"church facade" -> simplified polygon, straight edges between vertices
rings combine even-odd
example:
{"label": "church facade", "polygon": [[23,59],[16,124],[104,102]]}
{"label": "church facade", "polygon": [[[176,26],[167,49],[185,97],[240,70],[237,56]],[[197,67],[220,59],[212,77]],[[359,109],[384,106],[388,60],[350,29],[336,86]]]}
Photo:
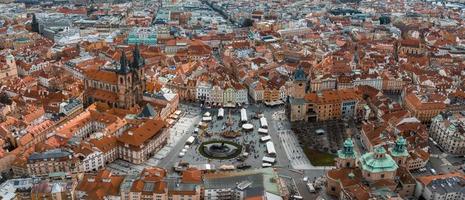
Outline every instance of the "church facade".
{"label": "church facade", "polygon": [[133,52],[133,58],[132,63],[128,60],[124,51],[121,52],[120,62],[114,64],[116,65],[114,69],[94,69],[86,71],[84,83],[85,90],[83,99],[86,106],[96,102],[100,102],[105,103],[112,107],[128,109],[142,102],[143,93],[146,89],[146,85],[144,65],[144,60],[141,56],[137,45]]}

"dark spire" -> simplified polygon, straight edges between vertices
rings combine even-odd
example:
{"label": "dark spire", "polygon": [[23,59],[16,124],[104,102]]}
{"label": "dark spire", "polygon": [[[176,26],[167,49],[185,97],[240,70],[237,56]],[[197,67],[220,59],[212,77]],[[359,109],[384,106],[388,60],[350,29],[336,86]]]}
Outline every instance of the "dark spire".
{"label": "dark spire", "polygon": [[143,58],[140,53],[139,45],[136,45],[134,50],[133,53],[133,62],[131,63],[131,67],[134,69],[136,69],[144,65],[144,61]]}
{"label": "dark spire", "polygon": [[123,74],[125,74],[129,72],[127,59],[125,53],[123,49],[121,52],[120,65],[120,67],[118,71],[118,73]]}
{"label": "dark spire", "polygon": [[133,69],[137,69],[140,65],[140,54],[139,47],[140,46],[136,45],[133,51],[133,61],[131,66]]}
{"label": "dark spire", "polygon": [[32,16],[32,19],[31,28],[33,32],[39,33],[39,24],[36,17],[35,12]]}
{"label": "dark spire", "polygon": [[306,81],[307,79],[307,77],[302,67],[300,65],[296,70],[294,74],[294,80],[299,81]]}

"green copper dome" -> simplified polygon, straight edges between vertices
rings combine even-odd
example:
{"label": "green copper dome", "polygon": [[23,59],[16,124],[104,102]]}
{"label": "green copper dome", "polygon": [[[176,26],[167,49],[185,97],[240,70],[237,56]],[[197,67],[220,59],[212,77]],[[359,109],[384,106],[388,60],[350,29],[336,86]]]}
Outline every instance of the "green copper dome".
{"label": "green copper dome", "polygon": [[395,161],[394,161],[390,155],[386,154],[386,150],[382,147],[375,147],[374,152],[370,152],[365,154],[361,156],[360,160],[362,169],[371,173],[375,173],[391,171],[396,171],[398,167],[398,166]]}

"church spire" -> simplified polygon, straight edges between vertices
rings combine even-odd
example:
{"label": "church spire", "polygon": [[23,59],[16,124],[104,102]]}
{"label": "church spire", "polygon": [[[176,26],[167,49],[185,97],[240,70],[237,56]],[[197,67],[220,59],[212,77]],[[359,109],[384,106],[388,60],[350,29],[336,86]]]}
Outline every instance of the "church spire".
{"label": "church spire", "polygon": [[293,77],[295,81],[307,81],[307,75],[306,75],[304,70],[302,66],[300,64],[295,71]]}
{"label": "church spire", "polygon": [[129,72],[127,59],[125,53],[123,49],[121,52],[120,65],[120,67],[118,71],[118,73],[123,74],[125,74]]}
{"label": "church spire", "polygon": [[131,63],[131,67],[132,69],[136,69],[140,67],[144,64],[143,61],[144,63],[143,59],[140,54],[139,45],[136,45],[134,50],[133,51],[133,62]]}

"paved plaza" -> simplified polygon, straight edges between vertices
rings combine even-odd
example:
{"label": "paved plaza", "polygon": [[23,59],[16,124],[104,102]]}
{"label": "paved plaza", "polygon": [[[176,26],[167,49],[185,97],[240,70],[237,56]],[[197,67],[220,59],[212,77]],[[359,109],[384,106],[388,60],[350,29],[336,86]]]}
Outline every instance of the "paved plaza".
{"label": "paved plaza", "polygon": [[146,165],[151,166],[167,166],[167,164],[173,162],[171,157],[175,156],[175,152],[178,152],[183,148],[187,138],[191,136],[196,126],[201,119],[201,109],[193,105],[180,105],[181,115],[177,122],[168,130],[170,134],[167,145],[159,151],[151,158],[146,162]]}
{"label": "paved plaza", "polygon": [[307,158],[302,149],[298,141],[298,140],[292,132],[291,130],[280,130],[282,131],[278,131],[278,135],[283,145],[285,151],[290,161],[291,165],[293,169],[311,169],[314,167],[313,166]]}
{"label": "paved plaza", "polygon": [[[276,162],[274,165],[279,174],[287,178],[289,185],[298,195],[315,198],[321,193],[309,193],[305,183],[301,180],[305,176],[309,177],[309,181],[325,175],[323,174],[332,167],[316,167],[311,164],[303,152],[296,135],[292,131],[284,107],[275,107],[271,108],[262,106],[252,105],[247,106],[248,123],[251,123],[254,127],[253,131],[247,132],[242,131],[240,120],[240,108],[225,109],[223,119],[217,119],[218,109],[214,108],[209,109],[201,108],[195,104],[181,104],[179,109],[182,113],[177,121],[169,128],[170,136],[168,140],[168,144],[143,164],[139,165],[135,165],[122,160],[117,160],[107,166],[114,174],[128,174],[132,172],[139,172],[145,167],[154,166],[163,167],[170,171],[174,171],[173,167],[176,162],[182,161],[190,163],[192,165],[213,164],[217,169],[223,165],[232,165],[237,166],[243,163],[253,168],[262,168],[262,159],[266,154],[266,143],[260,142],[260,138],[266,135],[257,133],[260,126],[260,119],[254,118],[255,112],[262,112],[268,122],[268,134],[273,142],[276,150]],[[239,161],[235,158],[224,160],[207,159],[198,153],[198,148],[202,141],[216,140],[217,139],[232,141],[240,144],[245,148],[249,146],[250,155],[243,161]],[[212,121],[208,123],[208,128],[205,130],[213,134],[210,137],[194,134],[194,130],[202,119],[204,112],[210,112],[212,117]],[[226,139],[219,134],[228,129],[240,131],[242,135],[234,139]],[[191,136],[196,136],[197,141],[191,144],[183,157],[179,157],[179,153],[185,148],[186,140]],[[233,125],[229,129],[226,123],[230,114]]]}
{"label": "paved plaza", "polygon": [[[264,142],[260,142],[260,138],[265,135],[257,133],[260,126],[259,119],[253,118],[254,112],[248,112],[248,123],[252,124],[255,128],[251,131],[246,131],[242,130],[240,122],[240,108],[225,108],[225,116],[221,119],[217,118],[218,109],[204,109],[201,114],[208,112],[210,113],[213,119],[203,133],[196,135],[197,139],[187,150],[184,156],[180,157],[177,153],[177,156],[173,157],[170,163],[173,164],[179,161],[187,162],[194,165],[203,164],[212,164],[218,168],[223,165],[232,165],[236,166],[243,163],[249,165],[253,168],[262,168],[262,159],[266,154],[266,146]],[[222,160],[216,159],[209,159],[202,156],[198,151],[199,146],[203,141],[222,140],[234,142],[242,145],[244,149],[243,152],[247,151],[250,155],[242,162],[235,158]],[[239,137],[231,139],[220,136],[223,132],[230,130],[242,133]],[[232,125],[229,127],[226,122],[229,121],[229,116],[231,119]],[[195,127],[198,123],[193,124]],[[211,134],[209,137],[207,133]],[[200,120],[194,120],[197,122]]]}

